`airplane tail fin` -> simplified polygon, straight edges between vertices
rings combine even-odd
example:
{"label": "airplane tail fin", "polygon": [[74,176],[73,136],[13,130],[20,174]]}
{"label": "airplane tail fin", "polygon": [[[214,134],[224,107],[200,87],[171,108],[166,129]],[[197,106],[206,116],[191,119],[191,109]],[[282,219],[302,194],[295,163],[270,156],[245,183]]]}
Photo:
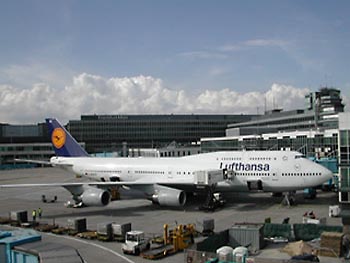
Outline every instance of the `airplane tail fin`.
{"label": "airplane tail fin", "polygon": [[47,118],[46,121],[47,126],[49,131],[49,133],[55,152],[57,156],[70,157],[81,157],[88,156],[88,154],[78,143],[64,127],[54,118]]}

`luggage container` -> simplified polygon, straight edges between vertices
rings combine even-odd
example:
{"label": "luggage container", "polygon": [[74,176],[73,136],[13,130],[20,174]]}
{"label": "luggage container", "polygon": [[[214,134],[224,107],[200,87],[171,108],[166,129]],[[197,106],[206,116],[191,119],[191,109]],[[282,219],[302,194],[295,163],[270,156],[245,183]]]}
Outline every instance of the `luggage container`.
{"label": "luggage container", "polygon": [[27,211],[23,210],[24,211],[11,211],[10,214],[10,219],[13,221],[15,221],[19,223],[27,223],[28,221],[28,215]]}
{"label": "luggage container", "polygon": [[214,231],[215,226],[215,222],[214,219],[210,218],[204,218],[202,222],[202,228],[203,226],[202,233],[204,235],[212,234]]}
{"label": "luggage container", "polygon": [[97,226],[97,238],[100,240],[107,241],[111,241],[113,238],[113,234],[112,223],[99,223]]}
{"label": "luggage container", "polygon": [[73,230],[79,233],[84,232],[87,230],[87,225],[86,218],[76,218],[74,219],[68,219],[68,228]]}
{"label": "luggage container", "polygon": [[112,228],[114,239],[120,242],[124,242],[125,241],[125,237],[127,232],[131,231],[131,223],[124,223],[120,224],[115,222],[112,223]]}

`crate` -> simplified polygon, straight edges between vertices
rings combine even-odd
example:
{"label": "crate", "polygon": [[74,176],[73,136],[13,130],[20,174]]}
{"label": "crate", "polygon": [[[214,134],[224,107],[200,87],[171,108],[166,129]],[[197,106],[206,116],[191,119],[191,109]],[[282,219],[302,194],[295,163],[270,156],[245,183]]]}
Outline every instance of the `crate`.
{"label": "crate", "polygon": [[335,257],[340,257],[342,253],[342,245],[343,233],[333,232],[323,232],[321,235],[321,242],[320,244],[321,248],[319,252],[320,256]]}
{"label": "crate", "polygon": [[251,246],[255,248],[256,249],[262,249],[265,245],[264,240],[264,236],[263,225],[250,225],[245,224],[243,225],[236,225],[232,226],[229,230],[229,244],[231,247],[246,246]]}
{"label": "crate", "polygon": [[215,224],[215,222],[213,218],[204,218],[202,222],[202,233],[205,234],[209,234],[214,232]]}
{"label": "crate", "polygon": [[24,211],[11,211],[10,214],[10,219],[13,221],[15,221],[19,223],[27,223],[28,221],[28,215],[27,211],[23,210]]}
{"label": "crate", "polygon": [[97,235],[98,239],[105,240],[112,240],[113,238],[113,234],[112,223],[99,223],[97,226]]}
{"label": "crate", "polygon": [[125,236],[127,232],[131,231],[131,223],[123,223],[121,224],[114,222],[112,224],[112,231],[115,239],[119,241],[123,241],[125,240]]}
{"label": "crate", "polygon": [[73,219],[68,219],[68,228],[75,231],[79,233],[84,232],[86,232],[87,228],[87,223],[86,218],[77,218]]}

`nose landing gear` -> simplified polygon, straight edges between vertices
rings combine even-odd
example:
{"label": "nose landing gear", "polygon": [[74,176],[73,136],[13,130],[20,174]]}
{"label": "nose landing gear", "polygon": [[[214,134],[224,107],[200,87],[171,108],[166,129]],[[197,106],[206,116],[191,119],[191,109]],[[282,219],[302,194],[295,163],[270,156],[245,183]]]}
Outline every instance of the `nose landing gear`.
{"label": "nose landing gear", "polygon": [[296,202],[296,191],[291,191],[287,193],[286,193],[283,200],[282,201],[282,205],[289,206],[293,206]]}

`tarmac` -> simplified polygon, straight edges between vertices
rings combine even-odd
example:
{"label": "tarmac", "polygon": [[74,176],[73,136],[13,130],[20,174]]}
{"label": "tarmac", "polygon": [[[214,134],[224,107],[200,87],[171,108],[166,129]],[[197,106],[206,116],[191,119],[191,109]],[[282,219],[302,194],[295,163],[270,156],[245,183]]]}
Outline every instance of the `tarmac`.
{"label": "tarmac", "polygon": [[[215,233],[224,230],[236,223],[263,223],[266,218],[271,218],[271,223],[281,223],[288,216],[290,224],[301,223],[304,212],[313,211],[318,218],[327,218],[327,225],[341,225],[341,218],[328,218],[329,206],[338,204],[338,197],[336,193],[319,191],[316,200],[303,199],[302,192],[297,194],[297,205],[291,207],[281,206],[282,197],[273,197],[268,193],[232,193],[224,195],[227,202],[225,206],[212,212],[207,212],[197,209],[205,199],[197,197],[190,198],[185,206],[180,208],[172,208],[160,207],[145,199],[141,193],[125,190],[121,190],[121,200],[115,201],[104,207],[66,208],[65,203],[72,198],[70,193],[61,187],[31,187],[25,188],[0,189],[0,216],[8,216],[11,211],[27,210],[30,217],[32,210],[40,207],[44,212],[39,222],[66,226],[68,219],[83,217],[87,219],[88,229],[96,230],[98,223],[116,222],[121,223],[132,223],[132,230],[143,230],[148,236],[161,235],[165,223],[171,227],[180,224],[194,223],[200,230],[203,219],[212,217],[215,221]],[[87,262],[145,262],[146,260],[140,257],[122,254],[121,243],[93,241],[66,236],[42,233],[43,240],[68,245],[76,248]],[[36,168],[34,169],[12,170],[0,171],[0,184],[50,183],[79,182],[88,181],[84,178],[77,178],[69,172],[56,168]],[[259,252],[259,257],[289,259],[290,256],[269,246]],[[181,252],[157,261],[159,262],[185,262],[184,253]],[[321,262],[344,262],[339,259],[324,257],[320,257]],[[50,201],[57,197],[57,202],[42,203],[42,194]],[[0,230],[5,227],[0,225]]]}

